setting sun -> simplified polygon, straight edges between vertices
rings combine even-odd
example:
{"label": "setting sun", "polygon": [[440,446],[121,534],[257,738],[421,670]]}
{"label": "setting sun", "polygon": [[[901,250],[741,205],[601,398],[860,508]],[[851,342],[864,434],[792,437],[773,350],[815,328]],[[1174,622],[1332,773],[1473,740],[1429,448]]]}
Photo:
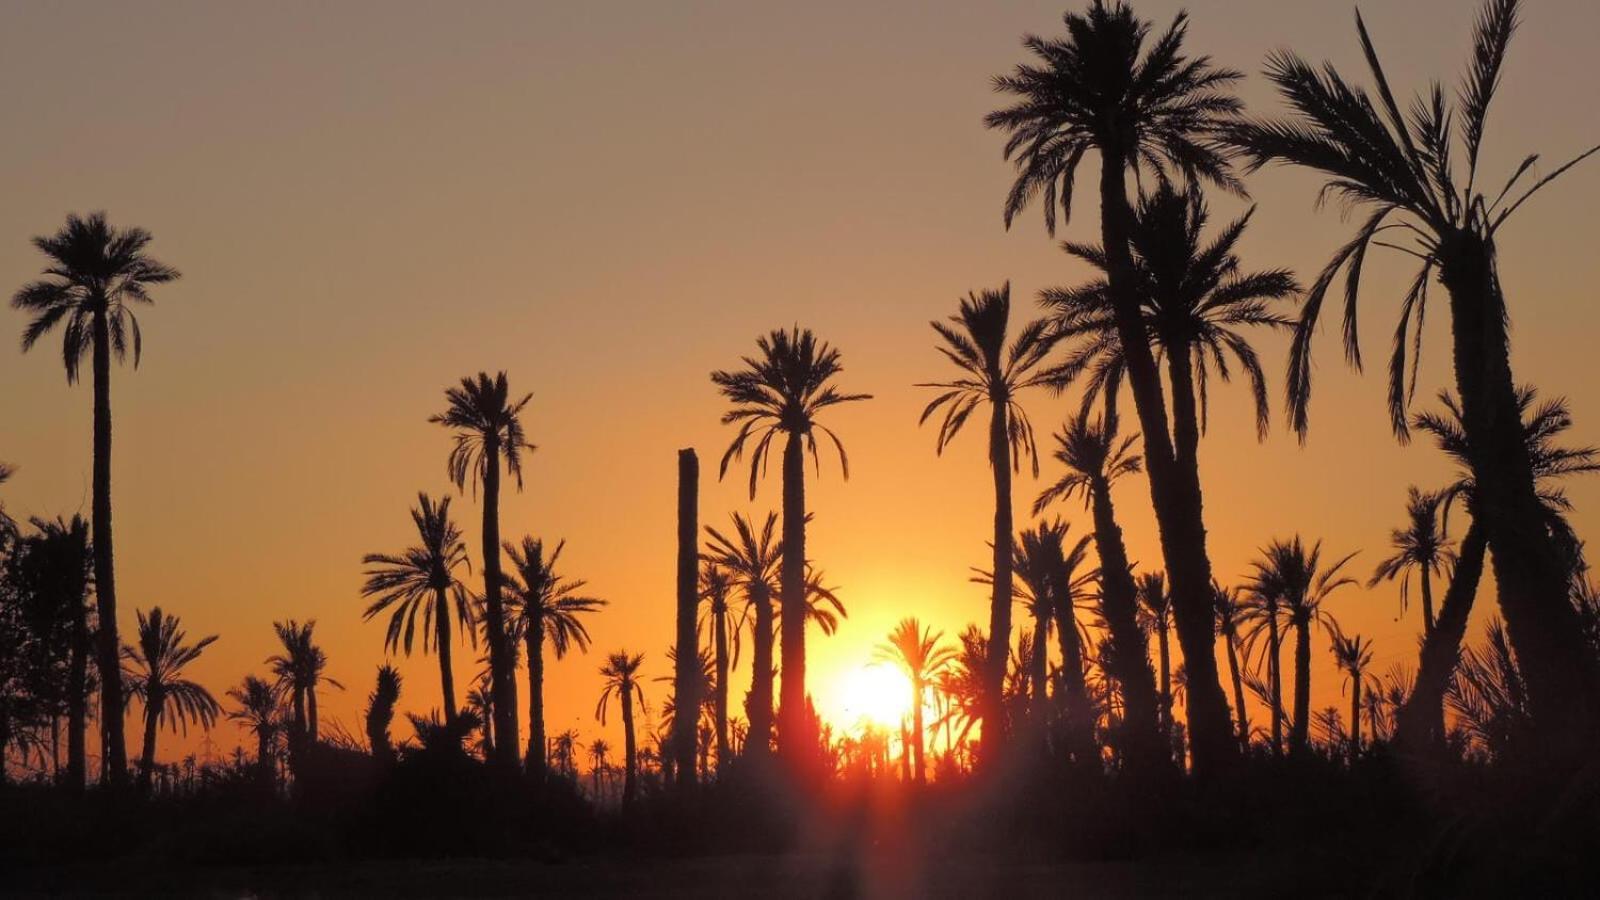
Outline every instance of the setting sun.
{"label": "setting sun", "polygon": [[904,673],[887,663],[874,663],[845,671],[837,681],[836,692],[837,724],[848,731],[855,731],[869,725],[889,730],[898,730],[903,720],[911,711],[911,683]]}

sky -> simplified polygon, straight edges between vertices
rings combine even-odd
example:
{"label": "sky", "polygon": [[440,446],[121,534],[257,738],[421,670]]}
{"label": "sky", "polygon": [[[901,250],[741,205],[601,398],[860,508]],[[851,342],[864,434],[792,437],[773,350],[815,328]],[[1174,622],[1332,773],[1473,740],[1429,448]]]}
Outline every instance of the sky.
{"label": "sky", "polygon": [[[185,274],[143,312],[145,360],[114,373],[116,542],[122,628],[153,604],[180,615],[190,635],[221,635],[190,672],[220,696],[274,652],[273,620],[313,618],[341,690],[324,694],[321,716],[360,734],[359,713],[383,657],[383,623],[362,621],[361,555],[403,548],[415,537],[407,512],[418,490],[445,493],[449,434],[426,420],[461,375],[505,369],[517,391],[531,392],[524,488],[503,497],[502,534],[567,541],[563,567],[612,604],[590,623],[595,651],[550,664],[546,727],[620,742],[620,723],[594,721],[604,652],[644,651],[646,676],[664,676],[673,620],[676,450],[693,446],[702,457],[702,522],[778,507],[777,469],[751,501],[742,471],[718,483],[715,466],[731,435],[708,372],[735,366],[764,330],[803,324],[843,351],[842,387],[875,396],[827,415],[852,454],[849,482],[830,457],[809,474],[810,550],[850,610],[837,636],[810,638],[812,690],[825,717],[841,718],[847,684],[898,619],[913,615],[949,636],[986,617],[987,589],[967,579],[985,561],[994,497],[980,428],[936,456],[933,429],[916,425],[928,392],[913,385],[949,374],[927,322],[951,314],[964,293],[1010,282],[1020,318],[1040,289],[1086,279],[1029,210],[1007,232],[1000,211],[1012,173],[981,116],[1000,103],[988,80],[1022,60],[1021,34],[1061,32],[1058,2],[711,3],[53,4],[0,2],[0,281],[8,293],[37,275],[42,261],[27,240],[91,209],[154,232],[153,254]],[[1407,485],[1440,486],[1450,469],[1424,441],[1400,447],[1387,429],[1382,362],[1362,376],[1344,366],[1335,329],[1320,334],[1311,434],[1303,446],[1280,427],[1285,338],[1260,335],[1275,404],[1273,434],[1257,443],[1244,389],[1215,390],[1202,459],[1210,553],[1219,579],[1240,582],[1260,545],[1298,531],[1368,576],[1402,518]],[[1600,163],[1590,162],[1523,209],[1500,239],[1519,378],[1571,399],[1574,442],[1600,443],[1600,403],[1591,373]],[[1542,172],[1600,140],[1592,84],[1574,74],[1600,32],[1600,6],[1583,0],[1529,0],[1490,125],[1484,170],[1498,180],[1529,152],[1545,153]],[[90,503],[90,390],[66,384],[54,334],[33,352],[0,351],[0,458],[19,467],[3,498],[12,513],[88,515]],[[1356,75],[1362,63],[1348,1],[1229,0],[1194,4],[1189,48],[1249,74],[1240,91],[1256,114],[1281,110],[1259,71],[1267,52],[1287,47]],[[1248,179],[1257,211],[1241,247],[1249,268],[1290,267],[1308,282],[1352,228],[1335,207],[1315,209],[1313,177],[1271,169]],[[1368,23],[1402,96],[1463,71],[1475,4],[1460,0],[1367,5]],[[1400,622],[1396,587],[1343,589],[1328,605],[1345,629],[1375,640],[1377,672],[1416,657],[1417,607]],[[1365,349],[1381,362],[1411,266],[1390,253],[1370,260],[1363,289]],[[1116,494],[1134,560],[1160,565],[1146,482],[1131,477]],[[1428,320],[1419,399],[1451,383],[1443,303]],[[439,705],[434,659],[402,658],[404,710]],[[160,755],[228,751],[245,736],[226,721],[210,737],[162,735]],[[1315,647],[1314,708],[1347,702],[1321,637]],[[1037,391],[1021,401],[1043,437],[1076,402]],[[1595,533],[1600,480],[1570,484],[1580,535]],[[1097,241],[1097,211],[1089,188],[1063,238]],[[478,507],[470,494],[455,501],[478,570]],[[1019,510],[1060,470],[1045,461],[1041,480],[1018,479]],[[1140,0],[1140,13],[1165,24],[1178,4]],[[20,336],[25,317],[0,309],[0,335]],[[1242,213],[1241,200],[1215,198],[1215,221]],[[644,688],[654,713],[670,686],[650,679]],[[457,684],[471,681],[473,653],[458,651]],[[1058,509],[1084,534],[1089,517],[1073,505]],[[1485,593],[1469,639],[1494,610]]]}

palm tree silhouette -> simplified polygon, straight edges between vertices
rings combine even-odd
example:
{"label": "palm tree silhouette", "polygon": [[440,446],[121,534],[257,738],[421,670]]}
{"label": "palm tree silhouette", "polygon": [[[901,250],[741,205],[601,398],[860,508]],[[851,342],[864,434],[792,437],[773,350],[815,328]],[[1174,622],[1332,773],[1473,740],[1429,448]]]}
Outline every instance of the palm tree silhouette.
{"label": "palm tree silhouette", "polygon": [[[381,764],[392,764],[396,758],[389,731],[402,688],[402,677],[396,669],[386,664],[378,668],[373,692],[369,696],[365,719],[369,747],[373,758]],[[456,717],[447,718],[446,728],[454,727]]]}
{"label": "palm tree silhouette", "polygon": [[102,764],[113,786],[125,784],[127,766],[123,716],[124,699],[121,677],[112,530],[110,377],[112,356],[124,360],[131,345],[135,369],[142,354],[142,334],[130,304],[152,304],[149,288],[177,280],[178,271],[146,255],[153,236],[142,228],[117,229],[108,223],[103,212],[83,217],[70,213],[63,227],[53,235],[35,237],[32,244],[50,260],[42,279],[25,284],[12,298],[12,306],[33,316],[21,338],[24,352],[59,324],[63,324],[63,359],[69,384],[77,382],[83,357],[91,356],[93,387],[93,543],[99,643],[96,668],[100,671]]}
{"label": "palm tree silhouette", "polygon": [[520,417],[532,394],[513,400],[504,371],[492,379],[483,372],[462,379],[458,386],[446,389],[447,410],[428,419],[455,431],[455,443],[446,463],[450,479],[463,491],[470,479],[475,494],[481,484],[483,495],[483,551],[485,628],[489,653],[492,686],[496,759],[505,770],[518,767],[516,692],[514,648],[509,644],[502,598],[502,573],[500,561],[499,506],[501,463],[522,488],[522,452],[536,449],[525,437]]}
{"label": "palm tree silhouette", "polygon": [[1134,219],[1127,195],[1127,171],[1143,166],[1174,169],[1189,182],[1205,180],[1235,192],[1242,191],[1211,135],[1242,106],[1229,90],[1240,74],[1183,54],[1188,19],[1182,14],[1147,48],[1151,24],[1138,18],[1125,3],[1096,0],[1085,14],[1065,13],[1066,36],[1057,40],[1028,35],[1023,44],[1036,59],[994,79],[995,91],[1015,97],[1014,104],[987,114],[985,124],[1008,134],[1004,155],[1015,162],[1017,176],[1004,207],[1005,224],[1041,193],[1047,230],[1054,235],[1057,203],[1069,216],[1077,168],[1091,150],[1100,156],[1101,245],[1117,336],[1144,437],[1146,462],[1180,643],[1191,668],[1188,713],[1195,766],[1202,773],[1223,765],[1238,752],[1214,659],[1210,562],[1207,552],[1198,466],[1175,451],[1159,371],[1149,342],[1130,243]]}
{"label": "palm tree silhouette", "polygon": [[1245,585],[1241,607],[1241,623],[1245,630],[1244,648],[1247,654],[1260,645],[1259,653],[1266,666],[1266,681],[1263,692],[1269,709],[1271,742],[1274,755],[1281,755],[1283,751],[1283,725],[1287,717],[1282,694],[1282,636],[1286,611],[1280,585],[1274,580],[1258,580]]}
{"label": "palm tree silhouette", "polygon": [[1391,532],[1391,543],[1394,553],[1380,562],[1367,586],[1371,588],[1386,580],[1400,580],[1400,595],[1402,615],[1407,604],[1412,572],[1416,572],[1420,586],[1425,636],[1431,634],[1435,625],[1432,585],[1432,576],[1445,574],[1454,565],[1454,554],[1439,521],[1439,511],[1445,497],[1440,493],[1424,493],[1412,485],[1408,490],[1407,527]]}
{"label": "palm tree silhouette", "polygon": [[580,616],[600,611],[609,601],[576,594],[586,586],[586,581],[562,579],[556,569],[565,541],[560,541],[547,557],[541,540],[524,536],[520,548],[506,542],[504,548],[513,565],[514,576],[508,580],[510,610],[515,622],[512,631],[523,638],[529,665],[529,738],[526,754],[526,766],[530,772],[543,776],[545,755],[544,690],[543,647],[547,638],[557,659],[562,659],[573,646],[586,654],[591,640]]}
{"label": "palm tree silhouette", "polygon": [[465,634],[473,636],[467,589],[454,573],[457,568],[470,564],[461,532],[449,517],[450,497],[434,502],[426,493],[418,492],[418,504],[410,511],[420,542],[397,555],[366,554],[362,564],[368,567],[362,595],[375,598],[362,617],[367,620],[392,608],[385,643],[386,652],[392,653],[402,648],[408,657],[413,647],[418,613],[422,612],[423,626],[422,652],[427,653],[431,641],[438,654],[445,723],[453,726],[458,712],[451,659],[452,647],[450,620],[452,609]]}
{"label": "palm tree silhouette", "polygon": [[1225,588],[1218,583],[1214,587],[1217,633],[1225,643],[1237,723],[1237,736],[1242,750],[1248,748],[1250,737],[1250,729],[1238,654],[1241,641],[1240,629],[1245,615],[1245,603],[1238,588]]}
{"label": "palm tree silhouette", "polygon": [[[1029,714],[1037,722],[1043,722],[1047,712],[1048,639],[1055,612],[1053,593],[1054,564],[1050,558],[1050,547],[1037,544],[1037,535],[1025,530],[1012,546],[1013,596],[1022,603],[1032,620],[1030,666],[1025,674],[1029,690]],[[992,572],[980,571],[973,581],[992,585],[994,580]]]}
{"label": "palm tree silhouette", "polygon": [[710,526],[704,527],[709,537],[706,559],[727,572],[733,586],[744,595],[747,611],[746,618],[752,629],[753,654],[749,709],[749,729],[745,744],[746,749],[762,755],[769,751],[773,727],[773,688],[774,580],[780,563],[779,550],[773,540],[777,522],[777,515],[769,513],[759,532],[743,514],[733,513],[732,518],[734,527],[732,539]]}
{"label": "palm tree silhouette", "polygon": [[714,713],[714,727],[717,773],[724,773],[731,758],[728,727],[729,671],[736,666],[740,645],[740,635],[746,624],[747,617],[743,611],[736,609],[729,603],[735,584],[728,570],[715,562],[706,559],[701,566],[699,580],[700,596],[706,607],[702,622],[712,635],[714,667],[713,695]]}
{"label": "palm tree silhouette", "polygon": [[270,683],[256,676],[246,676],[239,686],[230,689],[226,695],[238,706],[226,713],[227,717],[238,722],[255,736],[257,741],[257,772],[262,784],[273,785],[275,776],[274,748],[282,726],[282,719],[279,696]]}
{"label": "palm tree silhouette", "polygon": [[[1353,238],[1336,252],[1307,294],[1290,355],[1288,394],[1295,427],[1304,438],[1311,385],[1311,340],[1326,294],[1341,269],[1346,271],[1344,343],[1348,361],[1360,367],[1357,319],[1360,274],[1370,246],[1394,247],[1422,261],[1403,299],[1389,363],[1389,413],[1396,436],[1406,439],[1408,402],[1414,389],[1428,283],[1436,275],[1449,296],[1454,374],[1492,554],[1501,609],[1525,671],[1536,723],[1576,753],[1591,745],[1600,727],[1600,682],[1583,648],[1575,613],[1566,598],[1566,559],[1545,521],[1517,410],[1517,393],[1510,363],[1509,310],[1499,277],[1496,240],[1501,228],[1529,197],[1600,147],[1596,146],[1515,194],[1513,190],[1538,159],[1528,156],[1497,195],[1480,194],[1479,151],[1520,5],[1519,0],[1488,0],[1476,24],[1472,61],[1460,89],[1459,109],[1438,84],[1405,115],[1398,107],[1363,20],[1357,16],[1359,38],[1377,91],[1376,102],[1330,66],[1314,67],[1287,51],[1269,56],[1266,73],[1297,113],[1291,119],[1237,123],[1229,137],[1256,169],[1273,161],[1310,169],[1330,178],[1323,191],[1369,211]],[[1410,386],[1405,385],[1408,352],[1412,369]]]}
{"label": "palm tree silhouette", "polygon": [[[0,572],[0,583],[11,580],[11,587],[23,595],[31,595],[52,622],[61,622],[65,629],[66,672],[63,696],[68,722],[68,747],[65,783],[74,790],[83,790],[87,779],[86,748],[88,709],[91,689],[89,671],[93,640],[89,620],[89,594],[93,587],[93,557],[89,539],[90,527],[80,514],[68,519],[48,520],[36,517],[30,520],[33,533],[21,538],[11,549],[7,572]],[[0,542],[0,554],[7,549]]]}
{"label": "palm tree silhouette", "polygon": [[287,694],[293,699],[292,750],[296,741],[307,740],[314,745],[319,739],[317,688],[323,682],[342,690],[343,684],[324,675],[327,660],[325,652],[314,643],[315,620],[308,620],[303,624],[292,619],[272,624],[284,651],[269,657],[266,662],[276,679],[275,690],[281,695]]}
{"label": "palm tree silhouette", "polygon": [[123,657],[133,667],[126,672],[130,696],[140,698],[144,708],[144,740],[139,773],[139,786],[142,791],[149,791],[154,768],[155,745],[158,725],[164,720],[175,733],[181,727],[185,734],[190,720],[209,730],[221,710],[213,696],[201,684],[183,678],[183,669],[195,661],[218,636],[208,636],[192,644],[185,644],[186,636],[176,616],[165,615],[159,606],[146,613],[136,611],[138,623],[138,645],[123,647]]}
{"label": "palm tree silhouette", "polygon": [[596,801],[597,803],[601,798],[601,779],[608,766],[607,758],[611,748],[603,738],[597,738],[589,745],[588,752],[591,762],[591,771]]}
{"label": "palm tree silhouette", "polygon": [[943,409],[936,445],[940,454],[983,402],[990,405],[988,456],[995,486],[995,511],[992,536],[993,558],[989,640],[991,670],[986,681],[988,716],[981,738],[984,757],[992,761],[1006,740],[998,705],[1004,678],[1004,663],[1010,644],[1012,585],[1012,475],[1020,469],[1022,456],[1030,457],[1034,476],[1038,476],[1038,460],[1031,424],[1016,397],[1022,391],[1045,383],[1041,366],[1051,347],[1044,319],[1028,322],[1008,345],[1010,290],[1008,282],[998,290],[971,294],[961,300],[958,313],[945,322],[930,323],[943,342],[938,348],[962,373],[955,381],[919,384],[941,391],[923,410],[919,425]]}
{"label": "palm tree silhouette", "polygon": [[1310,715],[1310,655],[1312,626],[1318,623],[1331,632],[1337,627],[1322,606],[1327,597],[1340,587],[1358,584],[1354,579],[1339,573],[1357,553],[1352,553],[1324,567],[1321,557],[1321,540],[1307,548],[1298,535],[1289,540],[1275,540],[1261,551],[1261,557],[1251,564],[1255,573],[1249,589],[1257,595],[1275,597],[1280,604],[1288,626],[1295,632],[1294,714],[1289,745],[1291,754],[1303,754],[1308,746]]}
{"label": "palm tree silhouette", "polygon": [[1171,597],[1166,588],[1165,579],[1161,573],[1145,573],[1136,580],[1136,596],[1139,606],[1139,618],[1144,631],[1156,635],[1158,654],[1159,691],[1159,718],[1162,731],[1169,733],[1173,730],[1173,706],[1172,673],[1169,640],[1172,623]]}
{"label": "palm tree silhouette", "polygon": [[1119,439],[1115,416],[1090,419],[1086,409],[1065,424],[1057,436],[1053,458],[1067,468],[1065,474],[1037,497],[1032,509],[1036,516],[1054,502],[1082,495],[1084,505],[1091,509],[1094,526],[1094,540],[1099,559],[1100,615],[1111,638],[1103,659],[1112,678],[1120,687],[1125,706],[1123,718],[1128,756],[1142,764],[1153,762],[1164,749],[1158,738],[1159,708],[1154,676],[1150,666],[1146,636],[1138,622],[1137,593],[1121,529],[1117,523],[1111,488],[1119,478],[1142,471],[1140,457],[1132,452],[1138,436]]}
{"label": "palm tree silhouette", "polygon": [[839,404],[870,399],[870,394],[844,394],[831,382],[842,370],[840,354],[825,342],[819,342],[809,329],[794,328],[790,331],[776,330],[757,339],[758,356],[743,358],[744,369],[713,372],[710,378],[733,407],[722,416],[722,423],[741,426],[720,462],[719,479],[725,475],[731,462],[740,459],[747,446],[751,446],[749,490],[753,501],[758,475],[764,472],[770,446],[777,435],[783,434],[782,558],[779,577],[782,608],[782,681],[779,713],[783,720],[784,754],[797,764],[815,743],[806,734],[805,698],[806,670],[805,644],[806,520],[804,457],[808,452],[817,462],[817,430],[828,436],[837,450],[844,478],[849,479],[848,459],[841,441],[833,431],[816,421],[819,412]]}
{"label": "palm tree silhouette", "polygon": [[926,732],[924,712],[929,686],[937,676],[956,661],[958,654],[953,648],[942,644],[943,632],[934,632],[913,616],[901,620],[874,652],[874,660],[895,665],[904,670],[912,684],[911,735],[911,763],[916,784],[926,784],[926,769],[924,763],[924,745]]}
{"label": "palm tree silhouette", "polygon": [[623,798],[624,804],[631,804],[635,797],[637,773],[637,748],[635,728],[635,698],[642,712],[647,708],[638,675],[643,659],[643,654],[630,655],[625,651],[611,653],[599,671],[604,680],[602,693],[596,708],[596,717],[604,726],[609,700],[614,697],[620,701],[624,730],[625,768]]}
{"label": "palm tree silhouette", "polygon": [[1331,650],[1339,668],[1349,680],[1351,700],[1350,759],[1353,765],[1357,759],[1361,748],[1360,718],[1362,709],[1363,689],[1369,678],[1367,671],[1372,661],[1372,642],[1359,635],[1347,636],[1335,626],[1331,631]]}

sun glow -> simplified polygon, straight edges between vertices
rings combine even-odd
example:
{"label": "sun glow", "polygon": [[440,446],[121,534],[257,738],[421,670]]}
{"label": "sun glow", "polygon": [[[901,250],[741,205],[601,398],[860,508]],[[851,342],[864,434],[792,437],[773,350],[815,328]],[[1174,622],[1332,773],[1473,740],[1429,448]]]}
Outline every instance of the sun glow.
{"label": "sun glow", "polygon": [[910,714],[912,707],[912,686],[908,677],[898,669],[886,663],[875,663],[847,670],[841,676],[836,684],[837,707],[841,715],[840,725],[853,731],[869,726],[893,731],[899,729],[903,720]]}

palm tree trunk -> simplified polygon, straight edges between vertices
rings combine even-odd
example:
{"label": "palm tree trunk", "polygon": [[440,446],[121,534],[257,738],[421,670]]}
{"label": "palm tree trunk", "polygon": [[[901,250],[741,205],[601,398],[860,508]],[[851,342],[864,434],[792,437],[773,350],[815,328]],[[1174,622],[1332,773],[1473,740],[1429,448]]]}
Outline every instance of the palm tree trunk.
{"label": "palm tree trunk", "polygon": [[924,763],[924,737],[925,733],[924,702],[926,687],[920,677],[913,682],[913,727],[915,731],[913,742],[914,755],[913,760],[915,782],[919,785],[926,785],[926,769]]}
{"label": "palm tree trunk", "polygon": [[1036,724],[1041,725],[1045,721],[1047,697],[1046,683],[1048,675],[1048,651],[1049,611],[1041,608],[1042,614],[1035,616],[1032,640],[1032,652],[1030,680],[1032,713]]}
{"label": "palm tree trunk", "polygon": [[773,718],[773,611],[771,599],[764,586],[754,586],[749,599],[755,608],[753,667],[749,715],[749,730],[745,746],[746,751],[765,756],[771,749]]}
{"label": "palm tree trunk", "polygon": [[1284,751],[1282,727],[1285,716],[1283,701],[1281,671],[1281,635],[1276,604],[1270,604],[1268,610],[1269,648],[1270,656],[1268,662],[1272,710],[1272,730],[1273,752],[1280,757]]}
{"label": "palm tree trunk", "polygon": [[516,693],[514,663],[507,640],[501,592],[502,580],[499,525],[500,447],[497,435],[489,434],[484,437],[483,504],[483,564],[485,588],[485,617],[488,636],[493,704],[494,730],[498,738],[495,742],[495,757],[502,770],[515,771],[519,763],[517,750],[519,731],[516,715]]}
{"label": "palm tree trunk", "polygon": [[1294,719],[1292,725],[1290,744],[1291,757],[1301,755],[1308,748],[1310,709],[1310,675],[1311,623],[1307,621],[1296,621],[1292,624],[1295,629]]}
{"label": "palm tree trunk", "polygon": [[442,698],[446,725],[453,728],[458,718],[458,710],[454,685],[452,662],[451,631],[449,617],[450,610],[446,589],[436,589],[436,631],[437,653],[440,669]]}
{"label": "palm tree trunk", "polygon": [[147,793],[151,790],[157,736],[158,714],[162,702],[159,696],[147,696],[144,718],[144,740],[138,779],[139,791]]}
{"label": "palm tree trunk", "polygon": [[1138,297],[1131,291],[1133,266],[1128,244],[1130,215],[1126,187],[1127,158],[1122,148],[1106,147],[1102,149],[1101,195],[1103,243],[1107,259],[1108,279],[1125,367],[1141,424],[1151,496],[1172,595],[1176,625],[1187,668],[1189,735],[1196,774],[1210,774],[1238,757],[1227,702],[1221,687],[1215,659],[1211,567],[1207,549],[1197,462],[1191,456],[1178,459],[1167,431],[1167,413],[1158,369],[1149,346]]}
{"label": "palm tree trunk", "polygon": [[1475,517],[1462,539],[1452,577],[1445,594],[1436,627],[1423,641],[1417,678],[1411,694],[1397,714],[1395,742],[1405,753],[1421,755],[1441,746],[1445,736],[1443,707],[1445,695],[1455,668],[1483,570],[1488,539],[1487,528]]}
{"label": "palm tree trunk", "polygon": [[308,685],[306,692],[306,700],[308,731],[309,740],[310,744],[315,745],[319,739],[318,713],[317,698],[315,688]]}
{"label": "palm tree trunk", "polygon": [[782,547],[780,579],[781,601],[781,666],[779,747],[782,754],[794,767],[802,766],[815,743],[806,733],[806,661],[805,638],[806,612],[805,583],[805,503],[803,434],[790,431],[783,456]]}
{"label": "palm tree trunk", "polygon": [[630,805],[634,799],[636,788],[636,769],[637,763],[633,708],[633,686],[629,684],[624,686],[622,693],[625,763],[625,776],[623,792],[623,802]]}
{"label": "palm tree trunk", "polygon": [[527,658],[529,683],[528,716],[529,737],[526,752],[526,770],[532,777],[542,778],[546,771],[543,696],[544,669],[542,651],[544,632],[542,613],[535,612],[529,619],[524,639]]}
{"label": "palm tree trunk", "polygon": [[1352,684],[1352,715],[1350,757],[1350,763],[1353,768],[1358,759],[1361,746],[1360,714],[1361,708],[1362,685],[1361,681],[1363,673],[1358,670],[1352,670],[1351,674]]}
{"label": "palm tree trunk", "polygon": [[1428,565],[1424,564],[1420,568],[1421,593],[1424,622],[1424,638],[1432,634],[1436,624],[1434,612],[1430,569]]}
{"label": "palm tree trunk", "polygon": [[728,644],[726,596],[714,598],[713,622],[715,647],[716,683],[715,703],[716,749],[717,772],[719,776],[724,773],[730,757],[728,728],[728,708],[729,648]]}
{"label": "palm tree trunk", "polygon": [[1059,651],[1062,658],[1062,674],[1061,685],[1066,723],[1067,748],[1074,759],[1081,763],[1090,758],[1093,751],[1092,724],[1089,720],[1089,706],[1083,668],[1081,639],[1077,628],[1070,586],[1064,577],[1055,587],[1056,596],[1054,606]]}
{"label": "palm tree trunk", "polygon": [[72,791],[84,790],[87,776],[86,759],[87,713],[88,695],[87,672],[90,649],[90,639],[87,621],[87,609],[83,598],[80,594],[75,601],[71,631],[68,686],[67,784]]}
{"label": "palm tree trunk", "polygon": [[1004,682],[1010,651],[1011,609],[1013,601],[1012,544],[1013,517],[1012,502],[1012,469],[1010,452],[1008,407],[1003,400],[993,400],[989,436],[989,459],[994,479],[995,505],[992,538],[993,555],[990,624],[984,690],[983,728],[981,734],[981,758],[984,765],[997,764],[1000,753],[1005,744]]}
{"label": "palm tree trunk", "polygon": [[698,461],[694,449],[682,449],[678,456],[678,519],[676,666],[674,690],[674,700],[680,713],[676,720],[672,751],[675,755],[678,785],[691,788],[695,781],[695,769],[698,717],[695,713],[700,709],[699,685],[700,663],[697,623],[698,601]]}
{"label": "palm tree trunk", "polygon": [[1228,633],[1224,638],[1226,642],[1227,659],[1233,690],[1238,732],[1238,740],[1242,751],[1248,748],[1249,740],[1249,726],[1242,679],[1234,636]]}
{"label": "palm tree trunk", "polygon": [[264,785],[271,785],[275,782],[270,736],[265,730],[258,730],[257,736],[258,742],[258,754],[257,765],[258,777]]}
{"label": "palm tree trunk", "polygon": [[1173,733],[1173,697],[1171,689],[1171,670],[1169,636],[1169,624],[1164,621],[1157,621],[1157,635],[1160,673],[1160,701],[1159,720],[1164,735],[1170,740]]}
{"label": "palm tree trunk", "polygon": [[1102,611],[1110,636],[1110,668],[1121,689],[1124,706],[1123,726],[1125,758],[1140,766],[1155,765],[1166,751],[1158,738],[1158,702],[1154,675],[1150,667],[1146,637],[1137,620],[1136,586],[1133,581],[1121,530],[1116,520],[1109,484],[1097,479],[1091,487],[1091,504],[1095,527],[1095,542],[1101,565]]}
{"label": "palm tree trunk", "polygon": [[111,787],[125,785],[127,774],[126,747],[124,733],[124,694],[119,660],[120,646],[118,630],[112,528],[111,479],[110,338],[107,314],[102,310],[95,313],[93,323],[93,464],[92,543],[99,628],[98,667],[100,675],[102,765]]}

